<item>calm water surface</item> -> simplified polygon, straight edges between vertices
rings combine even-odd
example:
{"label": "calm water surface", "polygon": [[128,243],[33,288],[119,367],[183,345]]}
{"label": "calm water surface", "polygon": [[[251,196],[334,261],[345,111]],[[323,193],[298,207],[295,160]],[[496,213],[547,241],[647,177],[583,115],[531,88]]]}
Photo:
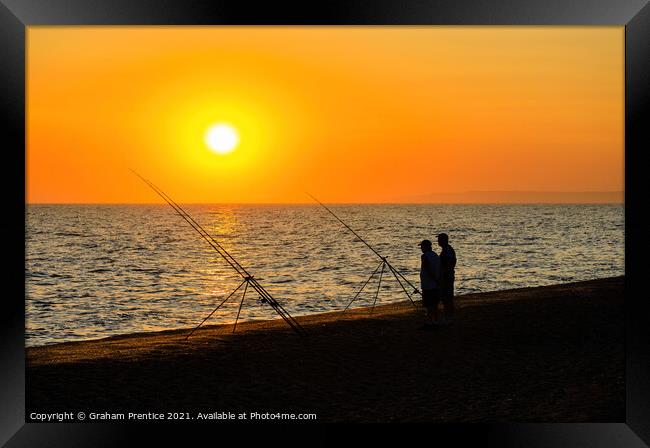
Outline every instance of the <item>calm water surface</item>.
{"label": "calm water surface", "polygon": [[[102,337],[132,332],[196,326],[241,280],[211,247],[167,205],[113,205],[107,206],[29,205],[26,218],[26,333],[28,346]],[[416,285],[420,265],[418,242],[427,237],[435,242],[435,233],[447,232],[458,257],[457,294],[544,285],[624,274],[624,205],[340,205],[330,207]],[[294,315],[342,309],[381,261],[319,205],[188,205],[184,208],[200,223]],[[244,304],[240,319],[275,318],[276,314],[251,294]],[[406,299],[396,281],[385,276],[377,303],[388,303]],[[233,322],[240,301],[231,299],[208,323]],[[373,283],[355,304],[363,307],[373,302],[377,283]]]}

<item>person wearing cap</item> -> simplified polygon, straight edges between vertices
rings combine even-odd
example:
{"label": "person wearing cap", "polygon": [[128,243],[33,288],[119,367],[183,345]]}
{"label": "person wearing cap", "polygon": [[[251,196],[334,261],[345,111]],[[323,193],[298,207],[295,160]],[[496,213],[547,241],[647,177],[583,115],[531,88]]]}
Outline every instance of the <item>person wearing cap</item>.
{"label": "person wearing cap", "polygon": [[445,233],[440,233],[437,237],[438,245],[442,248],[439,256],[441,269],[439,287],[441,297],[444,307],[444,316],[441,324],[449,324],[454,314],[454,305],[453,301],[454,293],[455,268],[456,264],[456,255],[454,249],[449,243],[449,236]]}
{"label": "person wearing cap", "polygon": [[431,241],[427,240],[423,240],[419,245],[422,251],[420,276],[422,297],[422,303],[426,310],[426,314],[429,322],[422,327],[422,329],[434,329],[438,321],[438,304],[440,300],[439,289],[438,285],[440,278],[440,260],[437,254],[433,251]]}

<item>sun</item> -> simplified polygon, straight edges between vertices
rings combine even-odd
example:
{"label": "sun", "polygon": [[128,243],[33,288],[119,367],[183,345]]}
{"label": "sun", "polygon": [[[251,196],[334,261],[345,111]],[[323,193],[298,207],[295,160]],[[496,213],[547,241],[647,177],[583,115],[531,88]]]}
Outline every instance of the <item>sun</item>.
{"label": "sun", "polygon": [[205,139],[206,145],[214,152],[218,154],[226,154],[232,152],[237,146],[239,142],[239,136],[235,128],[227,124],[222,123],[213,125],[206,130]]}

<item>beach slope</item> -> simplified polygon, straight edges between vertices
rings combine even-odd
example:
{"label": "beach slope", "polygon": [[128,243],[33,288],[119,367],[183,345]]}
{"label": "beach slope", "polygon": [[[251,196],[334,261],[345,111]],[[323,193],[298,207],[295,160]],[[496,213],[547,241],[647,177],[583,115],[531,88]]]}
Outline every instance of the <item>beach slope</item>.
{"label": "beach slope", "polygon": [[31,412],[186,412],[195,419],[197,413],[246,412],[316,413],[318,421],[388,422],[393,421],[448,422],[500,421],[517,422],[623,422],[625,418],[624,276],[568,284],[457,296],[458,312],[453,325],[430,332],[419,330],[424,314],[407,302],[377,307],[372,314],[366,309],[299,317],[299,321],[311,334],[305,338],[297,337],[281,320],[241,323],[233,336],[231,326],[213,326],[202,329],[186,342],[187,330],[137,334],[27,349],[26,390],[27,420]]}

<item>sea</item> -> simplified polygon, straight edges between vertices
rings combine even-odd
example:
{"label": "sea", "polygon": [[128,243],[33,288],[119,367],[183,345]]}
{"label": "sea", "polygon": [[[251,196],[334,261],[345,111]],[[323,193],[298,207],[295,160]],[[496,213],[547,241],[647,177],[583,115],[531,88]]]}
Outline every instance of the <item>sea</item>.
{"label": "sea", "polygon": [[[138,332],[195,327],[243,281],[240,275],[167,204],[144,205],[28,205],[26,215],[26,255],[25,266],[26,346],[37,346]],[[436,234],[446,232],[457,255],[456,295],[595,279],[624,274],[624,205],[355,205],[327,205],[415,286],[419,286],[420,240],[431,239],[437,252]],[[293,316],[345,309],[360,288],[383,261],[320,205],[275,205],[187,204],[181,206]],[[241,287],[205,324],[233,323],[240,309],[240,321],[279,318],[273,309],[248,288],[243,303]],[[390,271],[384,271],[379,284],[380,268],[350,308],[404,301],[408,297]]]}

